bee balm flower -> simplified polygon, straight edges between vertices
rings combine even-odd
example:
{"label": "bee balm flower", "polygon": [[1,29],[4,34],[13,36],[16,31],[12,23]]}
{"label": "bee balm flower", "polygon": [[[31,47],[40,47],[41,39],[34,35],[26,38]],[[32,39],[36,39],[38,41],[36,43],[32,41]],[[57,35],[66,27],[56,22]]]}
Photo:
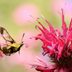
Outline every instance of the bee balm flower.
{"label": "bee balm flower", "polygon": [[39,27],[37,24],[38,29],[42,32],[36,36],[36,40],[38,40],[38,39],[42,41],[43,43],[42,47],[43,51],[42,55],[43,54],[44,55],[48,55],[52,62],[55,64],[54,67],[49,69],[50,68],[46,65],[47,64],[42,62],[44,61],[40,62],[44,65],[34,65],[36,70],[42,72],[72,72],[72,19],[71,19],[69,27],[68,28],[64,19],[63,9],[62,12],[62,31],[61,33],[58,29],[54,29],[54,28],[45,18],[46,23],[48,23],[49,27],[49,29],[45,28],[41,23],[41,22],[38,21],[38,22],[40,25]]}

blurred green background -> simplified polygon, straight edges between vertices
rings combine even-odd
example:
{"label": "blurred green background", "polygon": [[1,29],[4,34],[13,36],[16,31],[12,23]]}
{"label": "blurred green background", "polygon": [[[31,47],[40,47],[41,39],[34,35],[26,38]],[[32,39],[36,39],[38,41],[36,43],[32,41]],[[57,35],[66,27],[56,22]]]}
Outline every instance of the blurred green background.
{"label": "blurred green background", "polygon": [[[59,10],[57,11],[57,13],[55,13],[56,12],[56,9],[54,10],[54,5],[55,5],[60,2],[57,2],[57,0],[0,0],[0,26],[2,26],[7,29],[8,32],[10,33],[10,34],[16,41],[18,38],[21,39],[21,36],[19,37],[19,35],[21,33],[21,34],[25,32],[26,33],[26,32],[34,32],[36,34],[37,33],[37,30],[35,29],[35,25],[37,25],[37,23],[35,21],[32,21],[34,19],[28,17],[29,19],[28,19],[29,21],[27,22],[27,20],[25,20],[25,17],[24,18],[25,21],[22,20],[21,18],[23,18],[22,16],[21,18],[18,18],[20,13],[20,11],[19,14],[17,14],[17,11],[16,10],[18,9],[18,11],[22,9],[20,9],[21,8],[20,6],[22,5],[23,6],[23,5],[26,5],[23,9],[27,9],[25,7],[27,7],[28,4],[33,6],[30,7],[35,6],[35,7],[32,8],[32,9],[29,9],[29,11],[27,10],[26,11],[28,11],[28,14],[29,14],[29,12],[31,12],[32,11],[33,12],[33,16],[32,13],[30,13],[32,16],[37,17],[42,15],[49,20],[55,27],[60,27],[61,26],[61,17],[60,14],[58,13],[58,11],[60,11],[60,7]],[[5,56],[3,58],[1,58],[1,60],[0,60],[0,72],[35,72],[35,70],[31,68],[31,69],[29,69],[23,65],[19,63],[17,64],[17,63],[15,63],[16,61],[15,62],[13,61],[12,63],[9,62],[9,59],[10,57],[7,57]],[[37,48],[34,49],[34,48],[31,49],[32,50],[32,52],[35,52],[36,51],[37,53],[39,53],[38,49],[39,50],[39,48],[42,46],[39,46],[39,43],[38,46],[36,46]],[[38,10],[36,13],[34,13],[35,12],[35,9],[33,9],[33,8],[36,8]],[[22,20],[22,22],[21,21],[19,21],[20,19]],[[45,21],[43,19],[41,21]],[[15,14],[17,14],[15,17]],[[31,10],[33,9],[34,11]],[[58,1],[60,1],[60,0],[58,0]],[[55,2],[56,4],[54,4]],[[18,9],[18,7],[20,8]],[[22,11],[21,13],[23,13]],[[37,14],[37,16],[35,14]],[[17,20],[17,18],[19,19]],[[44,23],[44,25],[46,24]],[[67,1],[67,0],[64,0]],[[27,18],[27,15],[26,18]],[[29,19],[31,19],[29,20]],[[30,21],[31,20],[31,22]],[[27,49],[27,50],[29,50]],[[23,57],[25,57],[23,56]],[[64,3],[65,4],[65,3]],[[28,6],[29,7],[29,6]],[[57,6],[56,6],[57,7]],[[27,8],[28,9],[28,8]],[[15,13],[15,14],[14,14]],[[18,15],[18,16],[17,16]],[[25,16],[25,15],[24,15]],[[35,16],[34,16],[35,15]],[[17,17],[16,17],[17,16]],[[18,21],[18,22],[17,22]],[[68,22],[68,21],[67,21]],[[14,63],[13,62],[14,62]],[[32,62],[31,63],[32,63]]]}

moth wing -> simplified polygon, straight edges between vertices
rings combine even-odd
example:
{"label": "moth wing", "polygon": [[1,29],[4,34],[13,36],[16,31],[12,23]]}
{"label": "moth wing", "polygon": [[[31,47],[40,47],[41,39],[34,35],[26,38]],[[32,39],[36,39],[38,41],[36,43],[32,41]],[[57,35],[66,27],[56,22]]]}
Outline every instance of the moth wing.
{"label": "moth wing", "polygon": [[8,42],[13,43],[15,43],[14,39],[11,37],[6,29],[2,27],[0,27],[0,33],[3,38]]}

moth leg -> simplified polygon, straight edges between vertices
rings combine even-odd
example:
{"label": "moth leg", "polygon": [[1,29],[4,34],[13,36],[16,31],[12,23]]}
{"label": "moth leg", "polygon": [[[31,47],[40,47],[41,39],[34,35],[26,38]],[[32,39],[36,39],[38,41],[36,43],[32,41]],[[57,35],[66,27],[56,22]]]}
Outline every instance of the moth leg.
{"label": "moth leg", "polygon": [[25,35],[25,33],[23,33],[21,40],[22,44],[23,43],[23,39]]}

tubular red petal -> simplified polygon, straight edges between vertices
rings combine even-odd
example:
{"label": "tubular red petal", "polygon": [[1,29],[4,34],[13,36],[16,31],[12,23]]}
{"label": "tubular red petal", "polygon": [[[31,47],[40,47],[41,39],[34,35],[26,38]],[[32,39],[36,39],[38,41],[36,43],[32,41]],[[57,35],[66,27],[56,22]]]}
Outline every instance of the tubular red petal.
{"label": "tubular red petal", "polygon": [[36,39],[40,39],[43,43],[47,45],[51,45],[51,42],[47,40],[43,37],[38,35],[36,38]]}
{"label": "tubular red petal", "polygon": [[35,65],[35,69],[38,71],[43,72],[54,72],[54,69],[50,69],[47,67],[46,67],[39,65]]}
{"label": "tubular red petal", "polygon": [[62,11],[62,24],[63,36],[66,37],[67,33],[67,26],[64,19],[63,9],[61,9]]}
{"label": "tubular red petal", "polygon": [[71,19],[69,29],[69,31],[72,31],[72,17]]}
{"label": "tubular red petal", "polygon": [[38,21],[38,25],[39,23],[43,29],[46,30],[48,30],[41,24],[42,23]]}
{"label": "tubular red petal", "polygon": [[53,27],[46,18],[45,20],[48,25],[49,25],[50,31],[54,33],[55,31]]}

